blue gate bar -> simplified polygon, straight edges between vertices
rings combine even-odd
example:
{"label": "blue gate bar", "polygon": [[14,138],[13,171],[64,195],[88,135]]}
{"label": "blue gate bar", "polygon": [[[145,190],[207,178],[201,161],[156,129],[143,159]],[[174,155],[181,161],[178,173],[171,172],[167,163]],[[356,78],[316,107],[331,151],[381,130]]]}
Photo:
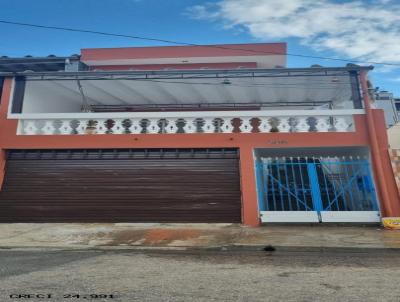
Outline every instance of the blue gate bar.
{"label": "blue gate bar", "polygon": [[273,203],[275,212],[277,209],[276,194],[275,196],[276,189],[275,191],[276,182],[273,180],[272,175],[273,169],[273,165],[271,161],[270,166],[270,172],[269,176],[271,183],[272,187]]}
{"label": "blue gate bar", "polygon": [[317,173],[316,171],[315,164],[313,163],[308,163],[307,165],[307,169],[309,177],[311,189],[312,199],[314,206],[314,210],[318,212],[322,211],[323,208],[321,202],[321,197],[320,190]]}
{"label": "blue gate bar", "polygon": [[305,193],[305,188],[303,179],[302,166],[300,159],[299,157],[298,159],[298,164],[301,182],[301,189],[303,197],[304,202],[307,203],[307,201]]}
{"label": "blue gate bar", "polygon": [[[361,200],[366,200],[362,195],[363,190],[364,190],[362,185],[360,190],[360,188],[358,184],[360,178],[358,177],[357,177],[353,192],[354,194],[354,191],[356,196],[353,197],[353,205],[357,207],[357,204],[355,205],[354,204],[356,201]],[[351,165],[351,175],[353,175],[357,170],[357,166],[359,165],[363,165],[363,163],[358,161],[359,160],[352,160],[352,158],[351,156],[350,158],[352,161]],[[363,177],[361,177],[361,180],[362,180]]]}
{"label": "blue gate bar", "polygon": [[275,164],[276,162],[276,167],[278,178],[278,183],[280,196],[281,210],[282,211],[284,211],[283,194],[282,187],[281,183],[282,185],[280,174],[281,174],[280,171],[279,159],[277,157]]}
{"label": "blue gate bar", "polygon": [[365,177],[362,177],[363,182],[367,183],[366,184],[366,186],[364,186],[365,190],[366,191],[370,193],[371,199],[370,198],[372,208],[376,210],[378,210],[379,209],[378,204],[376,197],[376,192],[374,187],[372,178],[371,173],[370,165],[368,161],[365,161],[364,170],[365,168]]}
{"label": "blue gate bar", "polygon": [[[355,185],[356,186],[351,186],[349,192],[351,202],[351,207],[353,210],[359,208],[359,207],[356,203],[355,205],[356,200],[354,198],[353,192],[353,188],[357,186]],[[353,168],[354,164],[354,160],[353,162],[350,157],[350,161],[351,164],[346,165],[342,165],[345,167],[347,181],[349,181],[354,173],[353,169],[352,170],[352,172],[349,176],[349,168],[352,168]],[[356,183],[357,179],[357,177],[355,180]]]}
{"label": "blue gate bar", "polygon": [[[286,182],[286,186],[290,192],[290,184],[288,176],[287,169],[288,165],[287,160],[288,159],[284,158],[285,159],[284,166]],[[291,197],[290,195],[292,194],[288,194],[288,199],[289,211],[292,211]]]}
{"label": "blue gate bar", "polygon": [[324,181],[324,185],[326,194],[328,200],[329,210],[331,210],[331,202],[330,195],[331,195],[328,187],[328,183],[326,179],[326,173],[324,171],[324,166],[322,162],[322,158],[320,158],[319,163],[320,169],[321,169]]}
{"label": "blue gate bar", "polygon": [[256,183],[257,189],[258,203],[259,211],[264,211],[265,209],[264,205],[266,202],[265,198],[264,197],[266,191],[264,192],[263,188],[263,184],[265,181],[263,177],[263,163],[261,162],[256,162],[255,166],[256,168]]}
{"label": "blue gate bar", "polygon": [[270,210],[269,207],[268,199],[268,195],[265,195],[269,192],[268,190],[268,186],[269,178],[267,172],[265,168],[265,164],[266,163],[262,162],[262,176],[264,181],[263,182],[264,185],[263,188],[264,195],[262,196],[266,196],[267,199],[266,200],[264,203],[265,206],[267,211]]}
{"label": "blue gate bar", "polygon": [[[339,177],[340,187],[340,191],[342,192],[342,196],[346,210],[347,212],[349,209],[349,204],[348,199],[346,195],[346,191],[343,189],[345,185],[344,185],[342,181],[342,177]],[[340,161],[339,161],[335,163],[336,169],[339,170],[339,165]],[[345,166],[345,164],[341,164],[344,166]],[[343,162],[345,162],[344,160]]]}

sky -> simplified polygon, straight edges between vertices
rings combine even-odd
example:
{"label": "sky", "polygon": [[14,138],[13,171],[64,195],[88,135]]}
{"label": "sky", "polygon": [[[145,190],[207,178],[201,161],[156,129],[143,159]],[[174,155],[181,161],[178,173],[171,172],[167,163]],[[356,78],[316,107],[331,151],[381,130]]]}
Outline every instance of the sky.
{"label": "sky", "polygon": [[[334,0],[217,0],[211,1],[189,0],[14,0],[0,0],[0,20],[30,23],[51,26],[66,27],[171,40],[197,44],[288,42],[288,53],[293,54],[351,59],[366,62],[384,62],[396,65],[362,64],[376,66],[370,75],[373,83],[381,89],[390,91],[400,98],[400,0],[362,0],[356,1]],[[150,46],[169,44],[124,38],[104,36],[85,33],[67,32],[44,29],[22,27],[0,23],[0,56],[19,57],[28,55],[37,56],[46,56],[52,54],[60,56],[79,54],[81,48]],[[288,67],[307,67],[313,64],[319,64],[323,66],[344,66],[346,62],[288,56]]]}

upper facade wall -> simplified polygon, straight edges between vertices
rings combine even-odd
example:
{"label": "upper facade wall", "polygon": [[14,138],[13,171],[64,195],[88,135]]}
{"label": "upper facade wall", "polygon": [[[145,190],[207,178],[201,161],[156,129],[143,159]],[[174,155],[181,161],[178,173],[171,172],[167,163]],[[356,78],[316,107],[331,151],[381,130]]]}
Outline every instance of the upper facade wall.
{"label": "upper facade wall", "polygon": [[90,69],[116,69],[125,70],[129,69],[144,70],[149,69],[158,70],[168,68],[179,69],[220,68],[236,68],[240,67],[249,68],[274,68],[278,66],[286,67],[286,53],[287,47],[286,43],[261,43],[259,44],[235,44],[192,46],[141,47],[119,48],[107,48],[85,49],[81,49],[81,61],[90,67]]}

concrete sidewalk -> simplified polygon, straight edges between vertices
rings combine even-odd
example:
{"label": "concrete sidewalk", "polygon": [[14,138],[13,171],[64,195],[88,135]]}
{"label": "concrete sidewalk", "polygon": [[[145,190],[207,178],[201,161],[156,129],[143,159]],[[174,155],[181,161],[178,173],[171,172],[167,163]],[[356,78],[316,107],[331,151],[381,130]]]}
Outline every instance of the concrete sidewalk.
{"label": "concrete sidewalk", "polygon": [[261,248],[267,245],[271,245],[275,247],[332,248],[351,248],[400,249],[400,231],[394,231],[386,230],[378,226],[362,226],[300,225],[269,225],[257,228],[251,228],[233,224],[130,224],[126,223],[106,224],[101,223],[35,224],[19,223],[15,224],[0,224],[0,248],[60,248],[64,249],[75,248],[81,249],[94,248],[195,248],[246,247]]}

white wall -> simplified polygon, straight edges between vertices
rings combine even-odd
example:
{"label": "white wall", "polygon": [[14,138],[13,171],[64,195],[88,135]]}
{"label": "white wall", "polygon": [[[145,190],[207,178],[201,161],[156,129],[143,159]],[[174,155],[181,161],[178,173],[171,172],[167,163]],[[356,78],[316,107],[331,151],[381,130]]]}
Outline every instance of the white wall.
{"label": "white wall", "polygon": [[390,148],[395,149],[400,149],[400,123],[399,123],[394,126],[388,129],[388,136]]}
{"label": "white wall", "polygon": [[384,111],[385,120],[387,128],[389,128],[396,124],[398,120],[397,112],[394,105],[393,99],[389,99],[391,100],[376,100],[375,103],[376,107],[380,109],[383,109]]}
{"label": "white wall", "polygon": [[47,81],[26,81],[25,93],[22,111],[24,113],[67,113],[80,112],[82,100],[77,89],[75,91]]}

